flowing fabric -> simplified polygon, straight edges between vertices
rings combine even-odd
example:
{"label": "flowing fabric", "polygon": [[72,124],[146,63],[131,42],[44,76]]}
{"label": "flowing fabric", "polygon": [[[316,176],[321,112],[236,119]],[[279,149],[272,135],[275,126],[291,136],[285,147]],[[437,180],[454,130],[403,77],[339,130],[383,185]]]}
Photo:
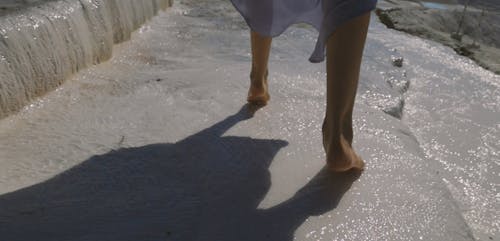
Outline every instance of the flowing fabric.
{"label": "flowing fabric", "polygon": [[375,8],[377,0],[231,0],[236,9],[239,11],[251,29],[264,36],[276,37],[285,31],[291,25],[297,23],[308,23],[317,29],[319,33],[315,48],[309,60],[314,63],[321,62],[325,59],[325,45],[328,38],[335,30],[339,26],[343,23],[368,12]]}

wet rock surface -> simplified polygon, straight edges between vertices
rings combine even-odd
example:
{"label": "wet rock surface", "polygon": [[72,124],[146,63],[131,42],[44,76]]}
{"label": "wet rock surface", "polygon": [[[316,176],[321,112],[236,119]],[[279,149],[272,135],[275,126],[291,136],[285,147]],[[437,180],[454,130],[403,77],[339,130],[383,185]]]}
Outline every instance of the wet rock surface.
{"label": "wet rock surface", "polygon": [[31,1],[0,1],[0,6],[10,13],[3,16],[0,10],[0,119],[18,111],[30,102],[56,88],[73,74],[87,67],[107,60],[112,56],[113,44],[128,40],[132,32],[162,9],[166,8],[171,2],[167,0],[149,0],[145,1],[121,0],[94,0],[90,1],[70,0],[35,0]]}
{"label": "wet rock surface", "polygon": [[[266,107],[250,113],[245,103],[250,65],[249,33],[243,21],[227,1],[207,0],[183,0],[137,31],[130,41],[117,46],[111,60],[78,73],[53,92],[33,103],[19,113],[0,121],[0,240],[326,240],[469,240],[498,239],[499,228],[496,187],[499,169],[498,126],[500,78],[443,46],[388,29],[372,17],[354,114],[355,148],[368,164],[362,175],[332,175],[324,171],[324,156],[321,144],[321,125],[324,114],[325,74],[324,65],[308,63],[307,58],[313,49],[317,33],[306,27],[294,27],[275,40],[271,56],[269,81],[272,100]],[[404,58],[404,66],[395,68],[389,59],[396,53]]]}
{"label": "wet rock surface", "polygon": [[500,5],[498,2],[480,1],[472,1],[472,4],[463,15],[463,5],[450,3],[438,8],[430,8],[418,1],[409,1],[402,0],[398,1],[382,1],[376,12],[381,22],[385,24],[387,27],[432,40],[453,48],[459,54],[468,57],[475,61],[480,65],[496,74],[500,74]]}

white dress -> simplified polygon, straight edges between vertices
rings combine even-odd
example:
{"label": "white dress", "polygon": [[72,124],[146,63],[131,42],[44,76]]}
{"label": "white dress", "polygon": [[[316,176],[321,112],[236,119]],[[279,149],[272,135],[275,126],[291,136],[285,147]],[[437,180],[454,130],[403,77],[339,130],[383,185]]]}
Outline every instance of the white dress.
{"label": "white dress", "polygon": [[284,32],[290,25],[297,23],[307,23],[315,27],[319,32],[315,49],[309,60],[314,63],[323,62],[325,55],[325,44],[328,38],[339,25],[351,19],[364,14],[372,10],[376,7],[377,0],[231,0],[235,7],[242,15],[251,29],[264,36],[277,36]]}

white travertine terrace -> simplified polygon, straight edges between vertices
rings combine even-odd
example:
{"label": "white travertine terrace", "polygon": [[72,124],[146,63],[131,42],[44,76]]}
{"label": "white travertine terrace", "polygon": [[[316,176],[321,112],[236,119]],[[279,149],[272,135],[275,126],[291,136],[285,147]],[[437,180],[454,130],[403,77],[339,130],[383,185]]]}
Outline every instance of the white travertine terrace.
{"label": "white travertine terrace", "polygon": [[125,41],[130,38],[130,34],[159,11],[171,5],[171,0],[63,0],[59,1],[46,1],[35,5],[9,12],[0,17],[0,119],[15,112],[34,99],[59,86],[66,78],[82,69],[109,59],[112,54],[113,44]]}

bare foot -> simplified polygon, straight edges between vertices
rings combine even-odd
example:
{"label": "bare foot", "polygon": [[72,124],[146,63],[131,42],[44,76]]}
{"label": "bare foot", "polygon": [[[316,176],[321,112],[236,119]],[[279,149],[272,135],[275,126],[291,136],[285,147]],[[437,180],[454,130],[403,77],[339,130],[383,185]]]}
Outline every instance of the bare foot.
{"label": "bare foot", "polygon": [[323,136],[323,144],[326,154],[326,158],[328,169],[335,172],[344,172],[353,169],[360,171],[363,170],[365,165],[363,160],[356,154],[351,145],[350,141],[346,138],[344,134],[339,135],[340,141],[332,141],[332,136],[330,127],[325,117],[322,128]]}
{"label": "bare foot", "polygon": [[364,161],[358,156],[343,136],[341,140],[339,145],[328,145],[328,149],[326,150],[327,158],[327,163],[329,170],[336,172],[344,172],[353,169],[359,170],[363,170],[365,165]]}
{"label": "bare foot", "polygon": [[251,81],[251,85],[248,92],[248,96],[247,99],[248,103],[259,106],[265,106],[270,99],[270,94],[269,96],[268,89],[267,78],[263,78],[265,79],[263,81],[259,81],[252,79]]}

